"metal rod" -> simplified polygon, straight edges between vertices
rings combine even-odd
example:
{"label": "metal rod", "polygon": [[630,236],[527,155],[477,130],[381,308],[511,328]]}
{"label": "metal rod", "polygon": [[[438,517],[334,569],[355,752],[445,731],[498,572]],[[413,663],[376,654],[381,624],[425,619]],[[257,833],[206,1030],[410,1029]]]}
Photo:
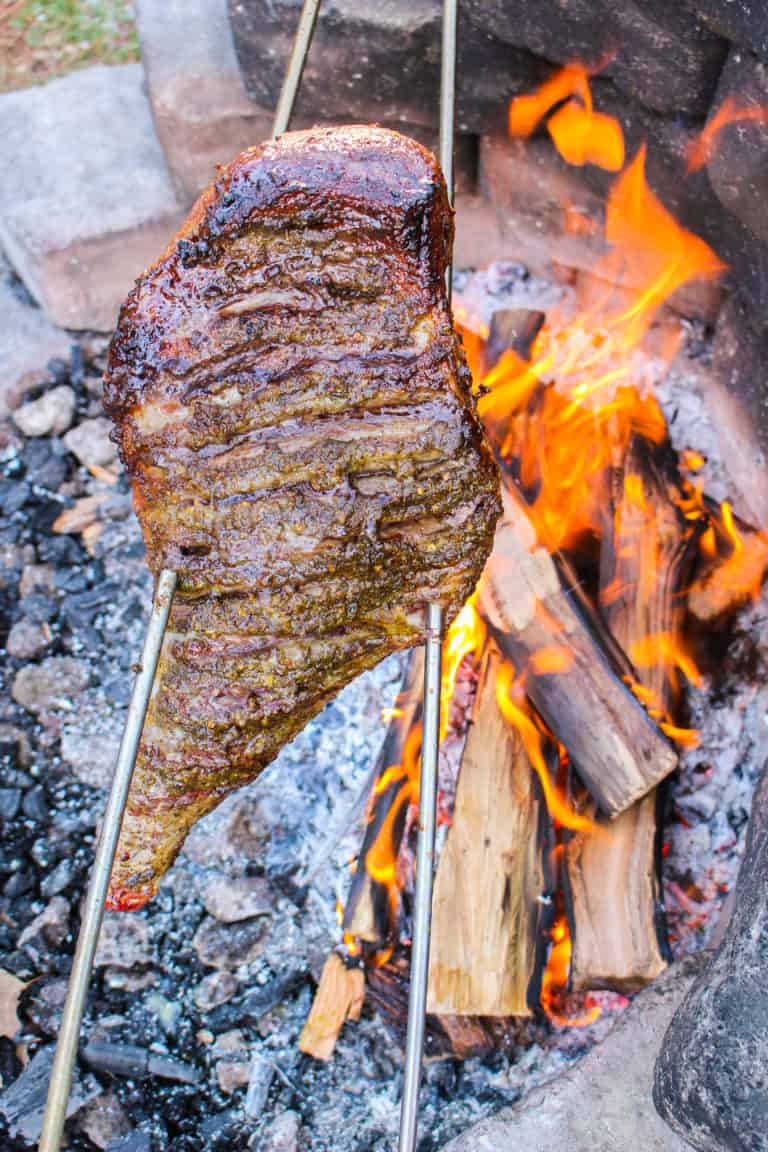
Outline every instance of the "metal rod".
{"label": "metal rod", "polygon": [[436,820],[442,654],[443,611],[438,604],[429,604],[427,610],[426,651],[425,658],[422,744],[419,801],[419,824],[413,928],[405,1067],[398,1152],[414,1152],[416,1145],[418,1100],[423,1052],[430,944]]}
{"label": "metal rod", "polygon": [[291,55],[285,75],[273,122],[272,136],[276,137],[288,130],[308,53],[311,43],[321,0],[304,0],[303,6],[292,49]]}
{"label": "metal rod", "polygon": [[[453,207],[455,194],[454,157],[457,43],[458,0],[444,0],[442,22],[441,79],[440,98],[439,131],[439,159],[447,187],[449,202]],[[447,299],[450,307],[452,291],[452,267],[449,263],[446,273],[446,285]]]}
{"label": "metal rod", "polygon": [[111,872],[142,730],[177,579],[175,571],[163,570],[159,577],[139,668],[134,685],[127,718],[103,821],[84,909],[55,1055],[38,1152],[59,1152],[79,1040],[80,1030]]}

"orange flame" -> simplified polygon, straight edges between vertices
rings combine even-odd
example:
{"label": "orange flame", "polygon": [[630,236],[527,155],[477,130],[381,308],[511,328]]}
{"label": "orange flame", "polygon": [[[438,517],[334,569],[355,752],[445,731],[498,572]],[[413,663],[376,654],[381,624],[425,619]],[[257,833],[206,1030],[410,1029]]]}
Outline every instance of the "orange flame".
{"label": "orange flame", "polygon": [[567,163],[580,166],[591,163],[610,171],[619,171],[624,164],[624,141],[621,127],[615,118],[594,111],[588,73],[581,63],[573,63],[560,70],[534,93],[517,97],[510,102],[508,124],[510,135],[519,138],[528,138],[542,119],[557,105],[568,101],[548,119],[547,127],[554,144]]}
{"label": "orange flame", "polygon": [[563,1013],[561,1006],[563,995],[567,988],[569,977],[572,946],[567,919],[564,914],[559,914],[552,928],[550,952],[542,978],[540,998],[542,1007],[553,1024],[560,1027],[586,1027],[595,1021],[601,1014],[601,1008],[587,996],[584,1001],[584,1011],[578,1014]]}
{"label": "orange flame", "polygon": [[510,664],[503,662],[497,673],[496,690],[499,707],[505,718],[518,733],[532,766],[538,775],[549,813],[560,825],[577,831],[592,832],[596,826],[589,818],[575,811],[564,794],[553,781],[543,753],[542,733],[532,718],[520,681],[515,681],[514,670]]}
{"label": "orange flame", "polygon": [[702,131],[689,145],[687,157],[687,173],[696,172],[708,164],[715,154],[721,133],[729,125],[747,122],[762,124],[768,123],[768,108],[758,105],[738,102],[734,97],[728,97]]}
{"label": "orange flame", "polygon": [[648,668],[663,667],[669,676],[673,675],[673,669],[678,669],[688,681],[698,688],[703,688],[703,679],[692,657],[685,649],[679,637],[674,636],[670,631],[646,635],[632,644],[628,653],[631,660],[637,668]]}
{"label": "orange flame", "polygon": [[474,607],[474,595],[464,606],[448,630],[443,647],[443,668],[441,688],[441,716],[440,739],[444,739],[447,732],[451,704],[455,688],[458,670],[465,659],[471,655],[475,655],[481,651],[487,631],[484,622]]}

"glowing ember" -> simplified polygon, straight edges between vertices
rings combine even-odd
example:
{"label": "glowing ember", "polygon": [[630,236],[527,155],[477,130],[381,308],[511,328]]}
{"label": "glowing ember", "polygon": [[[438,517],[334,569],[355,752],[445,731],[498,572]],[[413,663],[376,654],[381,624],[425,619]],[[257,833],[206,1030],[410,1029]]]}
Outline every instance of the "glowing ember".
{"label": "glowing ember", "polygon": [[566,915],[560,912],[551,931],[551,945],[548,960],[543,974],[540,997],[542,1007],[553,1024],[560,1027],[586,1027],[595,1021],[601,1014],[601,1007],[588,996],[584,997],[581,1011],[572,1013],[569,1008],[565,994],[567,990],[572,946]]}

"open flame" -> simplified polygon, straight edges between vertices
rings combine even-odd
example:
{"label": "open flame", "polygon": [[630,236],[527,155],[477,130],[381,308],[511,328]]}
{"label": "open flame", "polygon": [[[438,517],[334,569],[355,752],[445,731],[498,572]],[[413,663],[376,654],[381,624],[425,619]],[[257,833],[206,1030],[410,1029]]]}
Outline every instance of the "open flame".
{"label": "open flame", "polygon": [[[500,462],[524,495],[536,538],[533,546],[569,553],[598,541],[605,530],[610,478],[634,438],[658,446],[667,440],[666,423],[652,386],[679,349],[680,327],[653,328],[662,306],[687,281],[719,277],[726,267],[704,241],[679,225],[647,183],[645,146],[625,165],[624,137],[618,121],[595,110],[586,67],[576,62],[563,68],[535,92],[512,100],[509,110],[510,135],[526,139],[544,119],[556,149],[569,164],[591,163],[618,174],[608,196],[605,223],[606,252],[577,303],[571,298],[551,312],[533,344],[530,361],[508,349],[488,372],[481,371],[488,329],[457,302],[453,313],[474,378],[480,414]],[[705,459],[689,450],[680,462],[686,471],[673,497],[709,568],[688,591],[689,599],[706,597],[713,614],[758,592],[768,563],[768,534],[740,532],[728,503],[718,511],[708,505],[694,478]],[[496,684],[498,706],[524,746],[557,829],[599,835],[599,826],[573,805],[549,766],[547,751],[558,746],[525,695],[526,675],[559,675],[572,659],[566,648],[539,650],[526,670],[502,661]],[[416,723],[406,742],[402,763],[389,768],[378,789],[398,784],[401,792],[365,862],[372,877],[386,887],[394,907],[402,887],[393,828],[403,805],[417,803],[421,729]],[[571,948],[565,911],[559,906],[541,992],[541,1005],[556,1025],[588,1024],[599,1015],[600,1007],[586,999],[584,1012],[570,1014],[567,995]],[[445,641],[441,740],[449,730],[452,702],[461,668],[480,659],[488,630],[472,598],[451,626]],[[636,669],[658,668],[677,696],[681,678],[700,687],[702,676],[681,634],[669,631],[646,634],[627,654]],[[765,110],[727,102],[699,138],[689,157],[690,172],[708,161],[722,128],[739,120],[765,120]],[[697,734],[674,723],[655,692],[628,675],[627,684],[669,738],[686,747],[696,742]],[[638,477],[626,475],[623,500],[633,519],[627,548],[647,530],[654,515]],[[604,591],[604,602],[632,592],[617,583]],[[595,222],[579,220],[577,227],[594,230]]]}
{"label": "open flame", "polygon": [[739,102],[735,97],[728,97],[699,135],[694,139],[689,147],[687,159],[687,169],[689,173],[696,172],[708,164],[715,154],[721,133],[727,127],[734,124],[749,122],[761,124],[768,124],[768,108],[756,104]]}

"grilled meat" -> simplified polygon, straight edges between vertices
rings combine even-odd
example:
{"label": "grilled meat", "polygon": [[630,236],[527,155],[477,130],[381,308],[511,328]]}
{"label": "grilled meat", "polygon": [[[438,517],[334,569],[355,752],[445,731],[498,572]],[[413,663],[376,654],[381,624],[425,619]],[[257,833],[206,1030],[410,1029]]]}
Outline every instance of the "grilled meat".
{"label": "grilled meat", "polygon": [[180,578],[127,806],[110,892],[110,907],[137,908],[152,896],[192,825],[234,789],[255,778],[287,742],[351,679],[392,652],[421,642],[425,602],[440,600],[452,617],[472,590],[491,547],[499,505],[497,472],[474,410],[469,378],[446,304],[444,274],[452,240],[452,215],[435,158],[413,141],[379,128],[357,126],[293,133],[242,154],[204,194],[164,256],[140,278],[121,311],[105,383],[105,405],[116,427],[152,569],[174,568]]}

